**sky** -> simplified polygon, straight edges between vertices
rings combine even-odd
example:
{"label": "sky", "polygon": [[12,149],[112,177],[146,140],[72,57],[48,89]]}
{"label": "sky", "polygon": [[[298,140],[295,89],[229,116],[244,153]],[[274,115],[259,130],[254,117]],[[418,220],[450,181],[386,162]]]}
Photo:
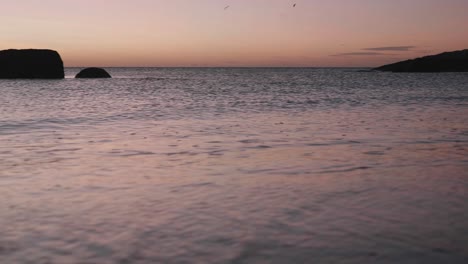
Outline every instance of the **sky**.
{"label": "sky", "polygon": [[41,48],[58,50],[67,67],[108,66],[202,67],[213,66],[330,67],[369,67],[442,52],[468,48],[468,0],[152,0],[1,0],[0,15],[0,50],[12,48]]}

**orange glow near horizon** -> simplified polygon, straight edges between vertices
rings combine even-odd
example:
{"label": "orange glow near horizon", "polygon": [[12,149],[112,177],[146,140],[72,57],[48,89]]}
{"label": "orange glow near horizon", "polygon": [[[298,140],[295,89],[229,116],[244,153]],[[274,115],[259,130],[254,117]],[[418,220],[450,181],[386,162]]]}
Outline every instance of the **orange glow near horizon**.
{"label": "orange glow near horizon", "polygon": [[468,48],[468,15],[468,0],[415,0],[411,1],[395,0],[331,0],[327,1],[309,0],[164,0],[122,0],[106,1],[20,0],[2,4],[0,30],[2,37],[0,49],[17,48],[45,48],[58,50],[67,66],[317,66],[374,66],[400,60],[448,51]]}

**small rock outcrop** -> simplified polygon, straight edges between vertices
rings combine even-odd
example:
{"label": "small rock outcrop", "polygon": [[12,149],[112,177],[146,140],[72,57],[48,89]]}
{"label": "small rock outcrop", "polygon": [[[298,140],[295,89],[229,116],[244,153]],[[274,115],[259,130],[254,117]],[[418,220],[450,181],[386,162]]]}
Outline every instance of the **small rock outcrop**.
{"label": "small rock outcrop", "polygon": [[96,68],[92,67],[94,68],[88,68],[84,69],[78,73],[75,77],[76,78],[111,78],[111,76],[108,72],[101,68]]}
{"label": "small rock outcrop", "polygon": [[373,69],[379,71],[404,72],[468,72],[468,49],[465,50],[449,52],[408,60],[386,65]]}
{"label": "small rock outcrop", "polygon": [[0,50],[0,79],[64,79],[64,69],[63,62],[58,52],[53,50],[31,49],[20,50],[14,49]]}

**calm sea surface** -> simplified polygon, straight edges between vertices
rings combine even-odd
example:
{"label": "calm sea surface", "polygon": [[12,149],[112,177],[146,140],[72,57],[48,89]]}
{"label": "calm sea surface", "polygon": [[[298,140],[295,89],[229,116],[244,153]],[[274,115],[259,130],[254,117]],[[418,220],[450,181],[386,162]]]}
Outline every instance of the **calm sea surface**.
{"label": "calm sea surface", "polygon": [[233,69],[211,68],[201,69],[109,68],[114,79],[82,80],[72,79],[79,69],[67,69],[65,80],[0,80],[0,263],[314,263],[468,263],[468,74],[403,74],[362,72],[357,69]]}

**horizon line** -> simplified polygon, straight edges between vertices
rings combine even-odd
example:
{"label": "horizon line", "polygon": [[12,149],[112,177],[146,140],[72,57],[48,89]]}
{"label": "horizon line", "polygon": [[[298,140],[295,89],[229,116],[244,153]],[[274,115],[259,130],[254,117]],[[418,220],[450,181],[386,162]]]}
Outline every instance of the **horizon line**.
{"label": "horizon line", "polygon": [[88,68],[92,67],[107,68],[377,68],[374,66],[64,66],[64,68]]}

